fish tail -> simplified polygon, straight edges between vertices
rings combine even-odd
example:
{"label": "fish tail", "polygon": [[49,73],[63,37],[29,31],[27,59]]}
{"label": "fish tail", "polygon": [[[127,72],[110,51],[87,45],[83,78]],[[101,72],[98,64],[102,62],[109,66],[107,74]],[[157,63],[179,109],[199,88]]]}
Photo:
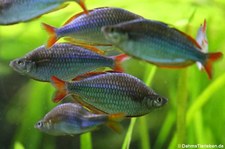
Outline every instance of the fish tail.
{"label": "fish tail", "polygon": [[123,72],[124,71],[121,65],[122,62],[130,58],[128,55],[124,54],[119,54],[121,55],[113,56],[112,57],[114,60],[115,61],[114,66],[114,70],[118,72]]}
{"label": "fish tail", "polygon": [[118,122],[122,121],[125,117],[125,114],[123,113],[118,113],[114,114],[110,114],[108,117],[108,123],[107,121],[106,125],[116,132],[119,133],[121,133],[123,129],[122,125]]}
{"label": "fish tail", "polygon": [[58,102],[62,100],[67,94],[66,87],[66,82],[62,80],[61,80],[58,78],[54,76],[52,76],[51,79],[53,86],[57,89],[55,93],[55,95],[53,99],[53,101],[57,103]]}
{"label": "fish tail", "polygon": [[88,14],[89,13],[86,7],[84,0],[80,0],[78,3],[83,10],[85,14]]}
{"label": "fish tail", "polygon": [[49,40],[48,38],[47,46],[45,47],[50,48],[53,44],[54,46],[54,44],[58,39],[56,32],[56,28],[47,24],[43,23],[42,24],[43,28],[46,30],[49,35]]}
{"label": "fish tail", "polygon": [[222,57],[224,55],[220,52],[215,52],[217,53],[208,53],[207,56],[206,62],[204,64],[205,71],[206,71],[210,80],[212,77],[212,63],[216,61]]}

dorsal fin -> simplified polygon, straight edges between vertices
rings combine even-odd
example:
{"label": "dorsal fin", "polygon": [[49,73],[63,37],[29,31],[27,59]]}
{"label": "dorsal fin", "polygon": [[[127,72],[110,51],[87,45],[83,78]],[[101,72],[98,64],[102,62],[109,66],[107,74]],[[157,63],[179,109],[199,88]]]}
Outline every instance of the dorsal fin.
{"label": "dorsal fin", "polygon": [[201,49],[202,48],[196,40],[190,36],[183,32],[175,28],[172,29],[174,29],[183,35],[190,41],[198,48]]}
{"label": "dorsal fin", "polygon": [[84,79],[87,78],[100,75],[102,74],[113,73],[119,73],[121,72],[111,71],[107,71],[103,72],[90,72],[80,75],[76,76],[73,80],[72,78],[72,81],[79,81]]}
{"label": "dorsal fin", "polygon": [[[87,14],[83,11],[81,12],[76,14],[69,18],[63,25],[64,26],[68,24],[76,18],[84,14],[86,15]],[[94,10],[90,10],[88,11],[89,13],[93,11]]]}

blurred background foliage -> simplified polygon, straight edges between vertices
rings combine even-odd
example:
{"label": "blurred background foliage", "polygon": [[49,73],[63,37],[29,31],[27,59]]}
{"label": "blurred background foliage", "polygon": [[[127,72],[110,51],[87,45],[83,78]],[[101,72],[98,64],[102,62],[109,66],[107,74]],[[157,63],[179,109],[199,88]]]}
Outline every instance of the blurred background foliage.
{"label": "blurred background foliage", "polygon": [[[129,125],[130,120],[128,119],[122,122],[124,129],[123,134],[118,134],[103,126],[98,130],[91,133],[87,138],[92,138],[91,142],[85,144],[85,135],[80,144],[80,136],[63,136],[57,137],[48,135],[40,132],[34,128],[34,124],[39,120],[51,109],[56,106],[51,100],[54,89],[50,84],[34,81],[13,71],[8,65],[10,61],[23,55],[41,45],[46,43],[47,39],[47,33],[41,28],[40,23],[44,22],[57,27],[61,26],[70,16],[81,11],[77,4],[72,2],[67,8],[45,15],[40,18],[30,22],[7,26],[0,26],[0,119],[1,125],[0,148],[5,149],[11,148],[18,149],[42,149],[77,148],[81,147],[106,148],[110,149],[121,148],[124,143],[124,139]],[[195,65],[179,70],[173,70],[156,68],[152,65],[136,60],[132,59],[124,63],[125,71],[145,81],[154,69],[153,77],[149,86],[153,88],[156,92],[168,98],[168,104],[162,108],[147,115],[134,121],[130,130],[131,141],[130,148],[177,148],[177,144],[181,143],[192,144],[223,144],[225,147],[225,116],[224,112],[225,106],[225,75],[224,58],[214,64],[214,75],[212,80],[208,80],[207,76],[205,72],[200,72]],[[216,51],[220,51],[224,53],[225,41],[225,25],[224,21],[225,15],[225,0],[219,0],[131,0],[86,0],[86,4],[89,9],[106,6],[123,8],[150,19],[159,20],[170,24],[194,37],[200,25],[205,18],[208,24],[207,31],[210,52]]]}

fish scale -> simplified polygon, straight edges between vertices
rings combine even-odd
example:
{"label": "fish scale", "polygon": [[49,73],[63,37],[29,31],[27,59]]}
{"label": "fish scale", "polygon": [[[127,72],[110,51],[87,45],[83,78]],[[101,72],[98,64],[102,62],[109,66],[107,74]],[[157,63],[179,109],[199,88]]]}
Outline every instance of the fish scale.
{"label": "fish scale", "polygon": [[106,39],[112,43],[115,46],[120,49],[127,54],[139,59],[149,62],[161,67],[174,68],[182,68],[190,65],[196,62],[200,62],[206,71],[210,79],[212,76],[212,63],[222,57],[223,54],[221,52],[209,53],[205,53],[201,52],[202,47],[198,43],[197,41],[188,35],[164,23],[158,21],[143,19],[138,19],[121,23],[114,25],[101,27]]}
{"label": "fish scale", "polygon": [[70,18],[67,24],[59,28],[56,28],[51,26],[44,23],[43,24],[44,29],[50,34],[47,46],[48,48],[52,46],[56,41],[62,37],[66,37],[73,38],[69,40],[71,40],[74,42],[81,44],[96,45],[110,45],[111,43],[106,40],[101,30],[103,26],[116,24],[127,21],[144,18],[140,16],[126,10],[119,8],[108,7],[104,7],[102,8],[98,8],[91,10],[90,10],[88,15],[81,13],[74,16]]}
{"label": "fish scale", "polygon": [[[60,43],[55,45],[50,49],[46,49],[45,46],[41,46],[25,55],[24,57],[16,59],[10,62],[10,66],[15,70],[22,74],[27,75],[34,79],[42,81],[50,81],[51,76],[57,76],[63,79],[68,80],[72,80],[75,76],[103,67],[107,67],[121,71],[120,64],[122,60],[120,55],[112,57],[106,57],[89,50],[87,48],[67,43]],[[122,56],[123,59],[123,53]]]}
{"label": "fish scale", "polygon": [[120,127],[121,127],[118,122],[122,120],[124,116],[123,114],[118,114],[120,113],[110,115],[104,114],[96,114],[92,113],[80,105],[76,103],[65,103],[60,105],[59,105],[46,114],[43,119],[36,123],[35,128],[52,135],[70,135],[79,134],[91,131],[95,129],[99,126],[105,124],[117,131],[120,131]]}
{"label": "fish scale", "polygon": [[35,18],[40,16],[46,13],[59,9],[64,5],[66,6],[65,2],[70,2],[74,1],[78,3],[86,13],[88,13],[84,3],[83,1],[73,0],[1,0],[0,3],[0,24],[5,25],[14,24],[16,23],[28,21]]}
{"label": "fish scale", "polygon": [[85,105],[89,105],[92,107],[105,113],[113,114],[114,113],[125,113],[127,117],[140,116],[146,114],[164,105],[168,100],[157,94],[151,89],[147,87],[144,83],[135,77],[128,74],[123,73],[109,72],[105,72],[107,73],[102,73],[92,76],[83,79],[78,81],[72,82],[65,82],[54,77],[52,77],[52,82],[55,87],[61,89],[62,91],[59,90],[55,97],[55,101],[61,100],[67,94],[76,95],[80,97],[79,102]]}

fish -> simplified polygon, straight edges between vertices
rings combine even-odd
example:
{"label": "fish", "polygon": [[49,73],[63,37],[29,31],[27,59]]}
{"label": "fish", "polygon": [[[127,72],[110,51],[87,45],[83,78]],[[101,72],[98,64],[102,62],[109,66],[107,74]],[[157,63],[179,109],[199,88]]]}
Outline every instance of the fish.
{"label": "fish", "polygon": [[91,10],[89,10],[89,15],[86,15],[82,12],[77,14],[73,16],[68,20],[66,21],[65,25],[59,28],[56,28],[52,26],[45,23],[42,23],[43,28],[46,30],[49,35],[49,38],[46,47],[49,48],[58,40],[63,37],[67,37],[65,39],[72,42],[81,44],[99,46],[109,46],[111,45],[105,38],[102,32],[101,31],[101,27],[107,25],[111,25],[140,18],[142,18],[141,16],[120,8],[106,7],[102,7],[104,8],[98,8]]}
{"label": "fish", "polygon": [[98,50],[93,47],[85,47],[72,44],[68,43],[57,43],[51,49],[46,49],[44,45],[41,46],[28,53],[24,56],[11,61],[9,65],[16,71],[24,75],[26,75],[36,80],[46,82],[51,82],[51,76],[57,76],[65,80],[72,80],[75,76],[92,71],[98,68],[108,67],[117,71],[123,71],[121,64],[127,57],[126,55],[122,54],[115,56],[111,56],[107,57],[103,55],[102,51]]}
{"label": "fish", "polygon": [[209,53],[204,53],[201,51],[202,47],[197,43],[197,41],[190,36],[184,33],[165,23],[153,20],[141,19],[121,23],[116,25],[106,26],[102,27],[102,31],[104,34],[106,39],[112,43],[115,46],[121,50],[126,54],[132,57],[140,59],[148,62],[160,67],[171,68],[183,68],[188,66],[196,62],[200,62],[203,66],[210,80],[212,77],[212,63],[216,61],[221,58],[223,54],[221,52]]}
{"label": "fish", "polygon": [[76,2],[81,6],[84,11],[85,14],[88,14],[88,11],[85,5],[84,0],[38,0],[0,0],[0,25],[8,25],[15,24],[21,22],[25,22],[39,17],[44,14],[63,8],[67,6],[69,4],[65,4],[65,2],[75,1]]}
{"label": "fish", "polygon": [[111,128],[115,131],[119,133],[122,131],[122,126],[118,123],[124,119],[124,114],[120,113],[112,114],[95,114],[82,107],[82,106],[76,103],[65,103],[59,105],[54,108],[44,116],[44,118],[37,122],[34,127],[39,130],[48,134],[57,136],[66,135],[73,135],[80,134],[95,130],[96,129],[101,125],[106,125]]}
{"label": "fish", "polygon": [[125,73],[111,72],[94,72],[81,75],[76,77],[73,81],[69,82],[60,79],[55,76],[51,76],[53,86],[57,89],[53,101],[57,102],[61,101],[65,97],[69,95],[73,95],[76,97],[75,100],[84,106],[93,111],[98,111],[104,113],[110,114],[117,113],[124,113],[126,117],[136,117],[141,116],[147,114],[152,111],[161,107],[167,103],[167,99],[161,96],[156,93],[151,89],[145,85],[142,81],[135,77],[131,75]]}

